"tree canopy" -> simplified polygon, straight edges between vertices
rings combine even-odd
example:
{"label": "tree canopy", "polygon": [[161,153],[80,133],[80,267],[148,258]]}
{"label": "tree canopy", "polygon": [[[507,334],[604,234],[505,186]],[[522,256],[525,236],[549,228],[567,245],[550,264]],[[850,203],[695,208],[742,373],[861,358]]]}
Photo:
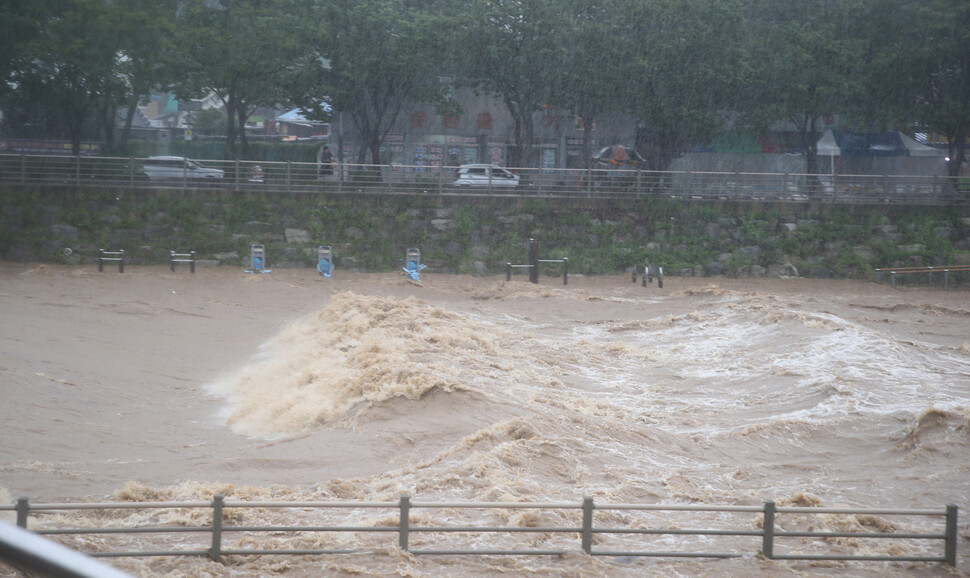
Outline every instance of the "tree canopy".
{"label": "tree canopy", "polygon": [[[872,131],[895,129],[937,134],[948,143],[951,174],[959,173],[970,128],[970,5],[964,0],[887,1],[843,0],[619,0],[603,5],[575,0],[472,0],[462,4],[437,0],[135,0],[123,3],[100,0],[0,0],[0,131],[7,136],[69,139],[78,147],[82,138],[100,140],[113,150],[116,111],[128,109],[127,128],[136,104],[154,90],[173,91],[181,100],[215,94],[224,105],[228,157],[246,157],[246,123],[257,107],[302,106],[311,116],[325,100],[335,116],[358,130],[364,144],[358,160],[380,163],[380,146],[403,108],[418,103],[453,112],[452,87],[471,87],[504,103],[512,120],[509,164],[534,165],[536,115],[552,106],[593,123],[605,113],[626,113],[637,124],[637,147],[654,168],[664,168],[692,143],[710,139],[729,127],[755,132],[785,122],[798,134],[812,173],[821,117],[835,114],[856,128]],[[128,133],[123,129],[118,147],[123,149]]]}

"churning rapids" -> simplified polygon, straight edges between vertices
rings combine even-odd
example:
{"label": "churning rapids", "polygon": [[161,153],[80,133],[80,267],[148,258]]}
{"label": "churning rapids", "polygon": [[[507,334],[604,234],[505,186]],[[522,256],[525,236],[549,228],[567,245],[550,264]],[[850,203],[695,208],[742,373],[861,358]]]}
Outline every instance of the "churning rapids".
{"label": "churning rapids", "polygon": [[[232,557],[224,564],[193,558],[112,559],[111,565],[142,576],[497,575],[591,576],[966,575],[970,511],[970,300],[965,291],[897,290],[863,281],[694,279],[666,278],[663,289],[631,283],[629,276],[571,277],[567,287],[551,276],[540,282],[427,274],[419,285],[398,274],[337,273],[331,280],[301,269],[254,276],[223,268],[171,273],[167,267],[128,268],[124,274],[55,266],[0,264],[0,415],[4,428],[0,459],[0,496],[6,504],[23,495],[34,501],[209,500],[217,492],[232,500],[396,500],[405,493],[420,501],[580,502],[588,494],[599,502],[734,505],[763,504],[911,508],[960,506],[958,570],[922,563],[772,561],[758,557],[759,541],[734,537],[715,546],[687,537],[647,537],[658,551],[695,547],[751,553],[736,560],[585,557],[574,534],[522,535],[524,546],[577,551],[564,557],[413,556],[397,550],[395,534],[368,535],[364,554],[305,557]],[[150,513],[81,514],[42,516],[36,525],[136,525],[155,520]],[[576,526],[575,518],[554,512],[507,510],[471,522],[527,526]],[[268,536],[262,544],[300,548],[355,547],[353,535]],[[861,554],[924,554],[929,545],[833,543]],[[815,528],[847,530],[892,523],[869,517],[822,517]],[[395,513],[352,510],[339,523],[394,525]],[[202,511],[174,511],[167,525],[207,523]],[[252,511],[245,524],[281,523],[277,512]],[[70,545],[97,550],[103,537],[63,538]],[[467,544],[481,546],[514,538],[476,534]],[[189,547],[202,536],[165,538],[167,546]],[[668,512],[660,525],[676,528],[679,519]],[[472,514],[443,511],[441,521]],[[737,527],[757,530],[750,515]],[[18,575],[0,563],[0,576]]]}

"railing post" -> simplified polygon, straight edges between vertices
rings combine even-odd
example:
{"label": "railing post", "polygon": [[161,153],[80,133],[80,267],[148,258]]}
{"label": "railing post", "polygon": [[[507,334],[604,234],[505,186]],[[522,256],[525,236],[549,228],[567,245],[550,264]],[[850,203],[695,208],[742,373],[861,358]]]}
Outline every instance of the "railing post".
{"label": "railing post", "polygon": [[766,501],[764,505],[763,536],[763,541],[762,552],[765,557],[769,559],[773,558],[774,519],[776,508],[775,501]]}
{"label": "railing post", "polygon": [[286,192],[291,194],[291,161],[287,161],[286,166],[286,176],[285,180],[286,186]]}
{"label": "railing post", "polygon": [[957,531],[958,507],[950,503],[946,510],[946,530],[945,553],[945,563],[950,566],[955,568],[957,563],[957,540],[958,536]]}
{"label": "railing post", "polygon": [[81,174],[81,166],[80,158],[81,160],[80,154],[75,154],[75,186],[78,187],[80,186]]}
{"label": "railing post", "polygon": [[582,549],[587,555],[592,555],[592,525],[594,505],[593,497],[585,496],[582,505],[583,518],[582,529]]}
{"label": "railing post", "polygon": [[531,283],[539,283],[539,274],[538,251],[538,243],[536,239],[529,239],[529,262],[530,268],[529,279]]}
{"label": "railing post", "polygon": [[21,153],[20,158],[20,184],[22,185],[26,184],[26,154]]}
{"label": "railing post", "polygon": [[506,280],[509,281],[511,280],[512,269],[512,265],[509,261],[506,264]]}
{"label": "railing post", "polygon": [[29,511],[29,500],[25,497],[21,497],[17,499],[15,508],[16,512],[16,523],[18,527],[25,529],[27,528],[27,523]]}
{"label": "railing post", "polygon": [[399,519],[399,546],[402,551],[408,551],[409,533],[409,512],[411,504],[409,495],[401,495],[399,506],[400,510]]}
{"label": "railing post", "polygon": [[210,556],[214,562],[219,562],[221,557],[221,544],[222,522],[224,502],[224,496],[221,494],[214,494],[212,505],[213,510],[212,531],[212,544],[210,552]]}
{"label": "railing post", "polygon": [[563,284],[566,285],[568,284],[568,258],[564,257],[563,260]]}

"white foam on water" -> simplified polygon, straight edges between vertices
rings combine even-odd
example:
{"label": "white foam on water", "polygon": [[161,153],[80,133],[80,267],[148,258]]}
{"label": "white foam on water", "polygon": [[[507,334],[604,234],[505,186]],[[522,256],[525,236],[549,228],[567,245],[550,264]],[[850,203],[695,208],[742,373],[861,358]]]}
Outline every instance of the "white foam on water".
{"label": "white foam on water", "polygon": [[[132,481],[115,496],[137,501],[194,500],[219,492],[234,500],[396,500],[404,493],[426,500],[501,501],[573,501],[590,494],[599,502],[759,504],[768,499],[790,504],[920,506],[970,499],[965,473],[970,465],[970,355],[967,348],[934,345],[912,332],[904,338],[879,325],[817,309],[810,300],[711,289],[650,299],[651,312],[667,304],[680,310],[647,318],[564,322],[541,304],[577,310],[575,318],[596,317],[579,306],[594,303],[595,293],[502,284],[472,294],[472,304],[433,304],[426,300],[337,292],[324,307],[292,322],[263,346],[251,361],[208,386],[224,407],[224,422],[240,439],[253,440],[272,451],[239,467],[279,469],[279,486],[238,486],[217,480],[181,483],[160,488]],[[442,574],[563,574],[556,561],[484,561],[420,562],[392,556],[379,537],[328,535],[268,538],[271,543],[291,547],[368,547],[379,553],[366,560],[321,563],[334,572]],[[287,484],[286,460],[316,461],[315,449],[329,458],[363,455],[382,461],[378,474],[330,476],[323,464],[316,484]],[[573,514],[523,511],[477,512],[447,509],[434,514],[434,523],[576,526]],[[329,523],[394,525],[396,515],[360,509],[338,513]],[[699,575],[724,570],[721,565],[666,561],[657,575]],[[670,525],[664,515],[602,514],[604,524]],[[371,445],[332,455],[320,449],[342,431],[365,432],[352,440]],[[578,574],[619,575],[627,568],[615,561],[586,560]],[[534,545],[575,549],[576,537],[550,534],[531,538]],[[282,523],[273,512],[232,512],[239,524]],[[165,523],[200,525],[203,513],[185,510],[168,514]],[[732,568],[736,574],[769,575],[778,567],[762,568],[749,559]],[[204,576],[204,569],[168,568],[160,561],[148,563],[154,572]],[[243,575],[258,575],[266,569],[254,558],[232,567]],[[831,517],[818,523],[819,528],[857,528],[864,524]],[[664,537],[638,546],[681,548],[684,538]],[[469,536],[468,546],[495,546],[490,537]],[[294,524],[315,514],[290,511],[284,523]],[[138,526],[151,514],[138,513],[124,523]],[[627,575],[644,575],[646,567],[632,564]],[[533,300],[535,307],[509,307],[516,300]],[[637,300],[615,297],[629,312]],[[415,511],[415,522],[430,522],[431,515]],[[432,421],[462,433],[438,431]],[[864,546],[860,553],[881,551],[878,546]]]}

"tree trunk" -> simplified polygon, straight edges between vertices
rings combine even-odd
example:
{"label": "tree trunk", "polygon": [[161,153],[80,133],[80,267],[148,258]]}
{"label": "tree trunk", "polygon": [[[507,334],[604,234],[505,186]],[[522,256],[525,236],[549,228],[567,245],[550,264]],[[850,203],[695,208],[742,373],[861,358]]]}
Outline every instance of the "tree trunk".
{"label": "tree trunk", "polygon": [[249,114],[247,111],[247,107],[241,103],[237,110],[241,150],[241,158],[244,160],[248,160],[249,156],[248,139],[246,133],[246,124]]}
{"label": "tree trunk", "polygon": [[129,140],[134,117],[137,111],[138,97],[137,95],[133,95],[129,100],[124,124],[119,144],[119,148],[127,153],[128,140]]}
{"label": "tree trunk", "polygon": [[959,177],[962,165],[966,157],[966,137],[968,130],[966,125],[962,124],[956,127],[951,134],[947,134],[948,142],[948,156],[947,169],[949,177]]}
{"label": "tree trunk", "polygon": [[237,110],[238,104],[234,95],[230,95],[229,98],[223,101],[227,112],[226,146],[224,156],[226,160],[234,160],[236,156],[235,153],[235,147],[237,135]]}

